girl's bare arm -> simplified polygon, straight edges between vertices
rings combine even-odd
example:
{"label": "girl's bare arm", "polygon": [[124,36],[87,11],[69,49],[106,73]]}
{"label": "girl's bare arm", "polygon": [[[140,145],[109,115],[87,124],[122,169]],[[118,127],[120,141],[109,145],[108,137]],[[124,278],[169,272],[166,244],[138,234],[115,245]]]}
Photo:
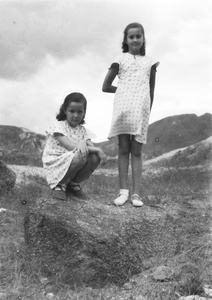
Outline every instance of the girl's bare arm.
{"label": "girl's bare arm", "polygon": [[155,63],[154,66],[153,64],[151,68],[150,79],[150,95],[151,103],[150,108],[151,108],[153,103],[154,97],[155,84],[156,80],[156,74],[157,70],[156,70],[159,64],[159,62]]}
{"label": "girl's bare arm", "polygon": [[54,136],[57,141],[66,149],[69,151],[71,151],[75,149],[80,153],[81,153],[82,157],[86,157],[87,153],[88,155],[89,150],[87,146],[86,141],[81,141],[77,144],[70,140],[65,136],[60,133],[54,133]]}
{"label": "girl's bare arm", "polygon": [[105,78],[103,83],[102,90],[104,92],[111,93],[115,93],[117,88],[118,87],[113,86],[112,84],[115,78],[118,73],[117,69],[113,68],[110,68]]}
{"label": "girl's bare arm", "polygon": [[92,153],[96,153],[100,159],[103,164],[107,163],[106,162],[106,156],[103,151],[99,148],[94,146],[92,142],[90,140],[84,141],[82,141],[82,145],[79,146],[79,150],[77,144],[71,141],[65,136],[60,133],[54,133],[54,136],[57,141],[66,149],[69,151],[71,151],[75,149],[75,148],[83,155],[81,156],[86,156],[87,152]]}
{"label": "girl's bare arm", "polygon": [[87,146],[90,153],[96,153],[100,150],[102,149],[99,148],[94,146],[94,145],[91,140],[87,140],[86,143]]}
{"label": "girl's bare arm", "polygon": [[95,147],[91,141],[92,140],[87,140],[86,143],[88,147],[89,152],[92,153],[96,153],[100,160],[102,165],[106,164],[107,160],[107,158],[105,154],[102,150],[101,148]]}
{"label": "girl's bare arm", "polygon": [[65,136],[60,133],[55,132],[54,135],[55,139],[66,149],[69,151],[71,151],[78,146],[77,145],[77,144],[68,139],[69,138]]}

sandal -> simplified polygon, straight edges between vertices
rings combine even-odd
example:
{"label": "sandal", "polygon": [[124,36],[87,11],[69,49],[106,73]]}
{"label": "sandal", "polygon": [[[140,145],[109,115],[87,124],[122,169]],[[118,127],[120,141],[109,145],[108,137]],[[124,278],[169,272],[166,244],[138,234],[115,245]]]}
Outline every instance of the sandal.
{"label": "sandal", "polygon": [[138,207],[144,206],[143,205],[143,203],[141,197],[137,194],[133,194],[131,197],[131,201],[133,205],[133,206]]}
{"label": "sandal", "polygon": [[60,200],[65,201],[66,201],[66,194],[62,185],[58,185],[54,188],[53,189],[53,197]]}
{"label": "sandal", "polygon": [[76,183],[70,182],[66,187],[66,192],[67,194],[71,194],[81,199],[82,199],[86,200],[87,198],[86,194],[82,191],[82,189],[78,183]]}

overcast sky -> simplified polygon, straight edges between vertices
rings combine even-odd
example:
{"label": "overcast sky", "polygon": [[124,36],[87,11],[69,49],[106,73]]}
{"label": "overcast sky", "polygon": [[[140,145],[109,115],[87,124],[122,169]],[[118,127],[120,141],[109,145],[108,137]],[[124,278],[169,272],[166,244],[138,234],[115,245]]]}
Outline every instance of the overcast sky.
{"label": "overcast sky", "polygon": [[86,127],[93,131],[97,136],[96,142],[106,140],[111,120],[114,94],[108,94],[101,91],[102,83],[109,67],[115,57],[120,54],[124,28],[130,23],[135,21],[140,23],[144,26],[147,44],[147,54],[160,62],[158,69],[154,103],[150,119],[150,123],[168,116],[189,113],[200,115],[207,112],[212,113],[211,97],[212,61],[212,0],[94,0],[0,0],[0,124],[23,127],[42,134],[55,118],[56,114],[66,95],[75,91],[83,93],[88,101],[88,106],[86,118]]}

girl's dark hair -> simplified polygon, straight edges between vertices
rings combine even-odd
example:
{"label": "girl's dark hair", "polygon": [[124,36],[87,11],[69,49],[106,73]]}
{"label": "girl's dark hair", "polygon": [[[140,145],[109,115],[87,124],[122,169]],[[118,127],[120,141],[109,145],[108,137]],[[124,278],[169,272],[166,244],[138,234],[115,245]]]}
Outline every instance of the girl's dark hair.
{"label": "girl's dark hair", "polygon": [[127,38],[128,30],[132,28],[137,28],[141,29],[143,35],[144,41],[142,46],[140,50],[140,53],[143,57],[146,53],[146,43],[145,34],[143,26],[139,23],[133,22],[135,23],[131,23],[125,28],[124,32],[124,36],[122,44],[122,49],[124,53],[128,52],[129,50],[128,45],[126,43]]}
{"label": "girl's dark hair", "polygon": [[[83,94],[77,92],[73,92],[66,96],[63,103],[60,108],[59,112],[56,116],[56,118],[59,122],[60,121],[66,120],[66,116],[65,112],[70,103],[74,102],[81,103],[83,104],[85,112],[86,112],[87,105],[87,101]],[[80,124],[84,124],[85,122],[84,118],[80,123]]]}

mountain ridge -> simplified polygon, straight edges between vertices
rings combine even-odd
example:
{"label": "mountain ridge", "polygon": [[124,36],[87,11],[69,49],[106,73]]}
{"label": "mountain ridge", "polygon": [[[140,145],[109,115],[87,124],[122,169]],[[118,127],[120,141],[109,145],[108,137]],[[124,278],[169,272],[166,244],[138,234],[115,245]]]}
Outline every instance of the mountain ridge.
{"label": "mountain ridge", "polygon": [[[199,116],[192,114],[187,114],[170,116],[157,121],[150,124],[148,132],[147,143],[143,148],[144,159],[150,159],[175,149],[186,147],[206,139],[212,135],[212,116],[209,112]],[[30,164],[40,166],[42,165],[41,158],[43,149],[45,144],[46,136],[26,129],[28,128],[5,125],[0,125],[0,159],[5,161],[5,163],[14,164]],[[118,155],[118,145],[117,138],[99,143],[94,143],[96,146],[101,147],[107,156],[114,157]]]}
{"label": "mountain ridge", "polygon": [[[186,114],[171,116],[162,119],[154,122],[149,125],[147,140],[147,144],[143,145],[143,152],[144,156],[148,159],[155,157],[172,150],[185,147],[196,143],[202,140],[206,139],[212,135],[212,115],[209,113],[205,113],[204,115],[198,116],[194,114]],[[106,141],[101,143],[97,143],[96,145],[103,148],[106,154],[111,156],[115,156],[118,154],[118,150],[117,139]]]}

